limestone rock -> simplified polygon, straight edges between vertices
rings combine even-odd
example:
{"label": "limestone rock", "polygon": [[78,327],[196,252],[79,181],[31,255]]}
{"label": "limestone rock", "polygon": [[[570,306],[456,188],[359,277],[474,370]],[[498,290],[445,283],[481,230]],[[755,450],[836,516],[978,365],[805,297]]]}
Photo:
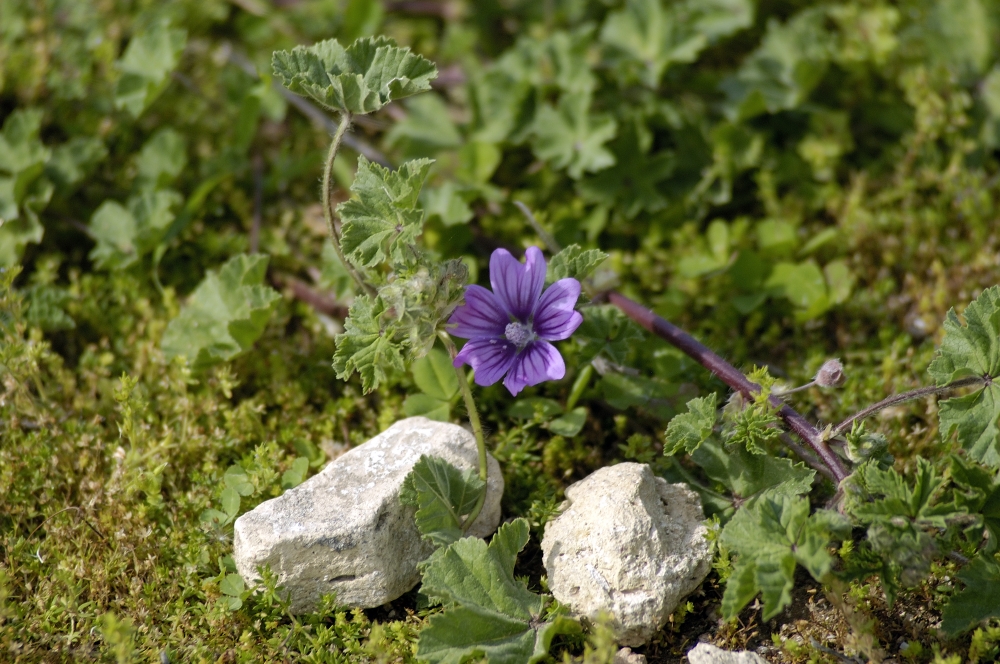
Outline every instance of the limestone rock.
{"label": "limestone rock", "polygon": [[706,643],[700,643],[686,654],[690,664],[767,664],[766,660],[756,653],[751,651],[727,651]]}
{"label": "limestone rock", "polygon": [[[381,434],[332,461],[323,471],[277,498],[265,502],[235,521],[234,557],[239,574],[251,585],[260,579],[257,568],[268,564],[290,596],[292,612],[300,613],[315,610],[320,596],[335,591],[339,604],[364,608],[380,606],[410,590],[420,580],[416,565],[430,555],[434,548],[420,538],[414,522],[414,508],[400,505],[399,493],[403,480],[422,454],[442,457],[460,469],[478,468],[476,443],[471,433],[456,425],[414,416],[396,423]],[[493,532],[499,523],[503,481],[497,461],[489,455],[486,504],[468,534],[484,537]]]}
{"label": "limestone rock", "polygon": [[594,620],[603,612],[610,614],[616,638],[620,644],[634,646],[643,644],[662,627],[681,599],[698,587],[709,571],[711,559],[699,496],[682,484],[670,484],[654,475],[647,464],[622,463],[603,468],[568,488],[562,514],[546,525],[542,545],[549,586],[554,596],[577,614]]}
{"label": "limestone rock", "polygon": [[612,663],[613,664],[646,664],[646,657],[641,653],[634,653],[630,648],[626,647],[619,650],[616,654]]}

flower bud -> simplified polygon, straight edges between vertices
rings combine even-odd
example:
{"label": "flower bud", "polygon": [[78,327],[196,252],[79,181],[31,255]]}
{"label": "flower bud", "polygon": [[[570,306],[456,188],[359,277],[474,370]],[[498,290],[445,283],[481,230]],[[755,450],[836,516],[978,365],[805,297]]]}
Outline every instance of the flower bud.
{"label": "flower bud", "polygon": [[815,376],[815,383],[821,387],[838,387],[844,384],[846,378],[844,372],[844,368],[839,359],[830,359],[823,364]]}

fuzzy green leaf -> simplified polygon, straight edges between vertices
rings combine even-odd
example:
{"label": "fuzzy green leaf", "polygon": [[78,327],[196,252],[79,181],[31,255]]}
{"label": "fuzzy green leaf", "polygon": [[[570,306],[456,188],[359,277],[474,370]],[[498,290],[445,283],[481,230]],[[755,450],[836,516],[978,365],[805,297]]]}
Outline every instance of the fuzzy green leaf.
{"label": "fuzzy green leaf", "polygon": [[984,620],[1000,617],[1000,604],[996,601],[1000,593],[1000,565],[992,554],[982,553],[956,575],[966,584],[965,588],[953,596],[942,612],[942,629],[948,634],[953,636],[970,629]]}
{"label": "fuzzy green leaf", "polygon": [[386,37],[365,37],[357,40],[346,49],[335,39],[326,40],[307,47],[299,46],[289,51],[278,51],[273,54],[272,65],[275,74],[290,91],[310,97],[327,107],[355,114],[366,114],[376,111],[390,102],[430,89],[430,81],[437,76],[437,69],[433,63],[408,49],[398,47],[395,41]]}
{"label": "fuzzy green leaf", "polygon": [[437,546],[448,545],[462,537],[464,517],[470,513],[486,486],[473,469],[462,471],[443,459],[437,457],[422,455],[404,481],[400,491],[400,503],[417,507],[415,516],[417,527],[423,537]]}
{"label": "fuzzy green leaf", "polygon": [[218,362],[227,361],[248,350],[263,332],[281,295],[263,283],[268,261],[267,256],[240,254],[227,261],[218,272],[210,271],[192,294],[178,316],[169,323],[162,338],[162,349],[168,358],[184,355],[195,369],[199,370]]}
{"label": "fuzzy green leaf", "polygon": [[694,398],[687,402],[687,412],[675,416],[669,423],[665,433],[664,455],[671,456],[682,451],[688,454],[692,453],[706,440],[711,436],[717,419],[716,404],[718,396],[714,393],[705,397]]}
{"label": "fuzzy green leaf", "polygon": [[760,455],[752,453],[740,445],[725,446],[713,438],[708,438],[692,454],[692,460],[702,468],[710,478],[724,485],[738,498],[744,500],[752,498],[765,491],[795,495],[809,493],[816,472],[799,463],[795,463],[788,459],[775,457],[768,454]]}
{"label": "fuzzy green leaf", "polygon": [[[994,286],[983,291],[964,311],[964,325],[953,309],[948,312],[944,325],[945,335],[937,355],[927,370],[939,385],[972,376],[1000,377],[1000,286]],[[973,393],[941,402],[939,414],[941,435],[946,438],[956,431],[959,443],[973,459],[994,466],[1000,466],[1000,454],[997,449],[997,441],[1000,434],[997,423],[1000,418],[1000,386],[991,381],[986,387]]]}
{"label": "fuzzy green leaf", "polygon": [[552,283],[564,278],[574,278],[581,281],[589,277],[598,266],[608,258],[607,254],[598,249],[584,249],[577,244],[573,244],[563,249],[550,259],[547,269],[546,281]]}
{"label": "fuzzy green leaf", "polygon": [[361,375],[363,388],[366,393],[378,387],[387,377],[387,371],[395,370],[404,371],[404,365],[400,346],[389,334],[383,334],[378,318],[385,310],[385,305],[381,298],[372,299],[367,296],[360,296],[355,298],[345,322],[345,332],[336,337],[337,350],[334,356],[333,365],[338,377],[345,381],[356,371]]}
{"label": "fuzzy green leaf", "polygon": [[407,162],[396,171],[391,171],[360,156],[355,180],[351,188],[357,197],[343,203],[337,209],[343,223],[342,247],[347,258],[360,267],[370,267],[390,259],[401,262],[406,246],[413,244],[422,231],[424,212],[417,202],[421,187],[433,161],[424,159]]}
{"label": "fuzzy green leaf", "polygon": [[422,416],[432,420],[445,422],[450,421],[451,405],[448,401],[443,401],[434,397],[424,394],[411,394],[403,401],[403,410],[406,417]]}
{"label": "fuzzy green leaf", "polygon": [[435,664],[458,664],[475,657],[486,657],[491,664],[528,664],[545,659],[553,636],[570,631],[576,624],[564,618],[542,622],[543,598],[529,591],[513,574],[517,553],[527,544],[529,529],[526,519],[518,519],[500,527],[489,545],[477,538],[461,539],[438,551],[426,562],[422,591],[447,606],[444,612],[430,617],[428,626],[420,634],[417,657]]}
{"label": "fuzzy green leaf", "polygon": [[578,179],[586,172],[596,172],[615,164],[615,156],[603,145],[615,136],[618,125],[612,117],[602,114],[590,114],[591,97],[589,93],[563,94],[557,107],[546,104],[537,111],[534,125],[532,145],[535,155],[542,160],[549,161],[554,168],[561,169],[566,168],[571,178]]}
{"label": "fuzzy green leaf", "polygon": [[643,339],[642,331],[614,305],[586,306],[580,310],[585,318],[573,337],[582,347],[581,361],[589,361],[602,354],[617,364],[626,364],[629,352]]}
{"label": "fuzzy green leaf", "polygon": [[125,110],[136,119],[165,88],[169,74],[176,68],[186,44],[187,34],[185,30],[169,28],[168,24],[160,23],[143,32],[134,35],[117,65],[122,74],[116,85],[114,93],[114,103],[116,108]]}
{"label": "fuzzy green leaf", "polygon": [[52,152],[42,144],[39,138],[42,112],[34,109],[18,109],[8,116],[0,133],[0,266],[12,266],[18,263],[26,244],[41,242],[44,230],[36,215],[48,204],[53,192],[53,186],[43,175]]}
{"label": "fuzzy green leaf", "polygon": [[129,199],[127,208],[114,201],[105,201],[92,215],[89,228],[91,235],[97,243],[88,256],[98,267],[104,269],[123,269],[133,264],[142,257],[150,253],[162,242],[174,219],[173,209],[181,203],[181,196],[176,192],[167,190],[145,192]]}
{"label": "fuzzy green leaf", "polygon": [[[822,511],[809,515],[810,506],[807,498],[768,491],[744,506],[723,529],[721,540],[727,547],[739,554],[738,571],[730,580],[737,586],[731,593],[727,587],[728,601],[723,601],[727,619],[735,616],[756,592],[761,592],[763,603],[762,618],[767,621],[790,604],[795,564],[803,565],[817,581],[831,571],[833,559],[827,550],[832,538],[845,536],[851,531],[848,521],[834,512]],[[751,570],[754,593],[749,591]]]}

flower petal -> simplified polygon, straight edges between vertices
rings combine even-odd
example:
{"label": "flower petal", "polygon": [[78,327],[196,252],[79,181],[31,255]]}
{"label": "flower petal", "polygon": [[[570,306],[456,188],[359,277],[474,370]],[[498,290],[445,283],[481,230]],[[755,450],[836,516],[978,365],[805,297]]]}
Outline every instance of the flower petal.
{"label": "flower petal", "polygon": [[490,263],[490,278],[493,290],[507,312],[522,322],[527,322],[542,291],[546,272],[546,264],[541,252],[537,247],[529,247],[526,251],[526,264],[521,264],[506,249],[498,249],[493,252]]}
{"label": "flower petal", "polygon": [[557,380],[563,378],[565,374],[565,363],[559,352],[552,345],[545,341],[536,341],[528,344],[515,358],[504,383],[512,395],[516,396],[524,387],[538,384],[547,380]]}
{"label": "flower petal", "polygon": [[455,367],[459,367],[463,364],[470,364],[475,372],[475,381],[477,385],[484,386],[492,385],[501,379],[514,362],[517,352],[516,346],[505,339],[477,338],[469,341],[456,356],[453,363]]}
{"label": "flower petal", "polygon": [[466,288],[465,295],[465,302],[454,311],[448,322],[450,333],[457,337],[469,339],[483,337],[503,337],[506,325],[510,322],[509,318],[500,301],[495,294],[487,289],[477,285],[471,285]]}
{"label": "flower petal", "polygon": [[551,285],[542,295],[535,307],[533,314],[533,328],[537,335],[543,339],[555,341],[567,339],[582,323],[583,317],[575,308],[580,294],[581,286],[579,281],[573,278],[564,278]]}

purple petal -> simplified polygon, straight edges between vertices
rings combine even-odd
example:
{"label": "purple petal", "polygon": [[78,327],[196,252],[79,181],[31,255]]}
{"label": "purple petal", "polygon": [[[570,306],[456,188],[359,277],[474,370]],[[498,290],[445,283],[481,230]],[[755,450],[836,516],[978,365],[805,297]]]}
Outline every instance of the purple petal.
{"label": "purple petal", "polygon": [[583,319],[582,315],[574,310],[580,294],[581,287],[580,282],[573,278],[564,278],[551,285],[542,295],[535,307],[533,315],[533,329],[540,338],[552,341],[566,340],[579,326]]}
{"label": "purple petal", "polygon": [[490,279],[494,292],[508,313],[522,322],[527,322],[542,291],[546,270],[546,264],[541,252],[537,247],[529,247],[526,251],[526,264],[521,264],[506,249],[498,249],[493,252],[490,263]]}
{"label": "purple petal", "polygon": [[509,318],[498,298],[490,291],[478,285],[471,285],[466,288],[465,295],[465,303],[457,308],[453,313],[448,322],[450,332],[456,337],[469,339],[483,337],[503,337],[506,325],[510,322]]}
{"label": "purple petal", "polygon": [[475,381],[477,385],[484,386],[491,385],[499,381],[512,365],[516,356],[516,346],[505,339],[476,338],[469,341],[456,356],[453,363],[455,367],[459,367],[463,364],[470,364],[475,372]]}
{"label": "purple petal", "polygon": [[565,376],[565,367],[564,360],[554,346],[545,341],[536,341],[528,344],[516,357],[504,382],[511,394],[515,396],[526,386],[535,385],[547,380],[559,380]]}

